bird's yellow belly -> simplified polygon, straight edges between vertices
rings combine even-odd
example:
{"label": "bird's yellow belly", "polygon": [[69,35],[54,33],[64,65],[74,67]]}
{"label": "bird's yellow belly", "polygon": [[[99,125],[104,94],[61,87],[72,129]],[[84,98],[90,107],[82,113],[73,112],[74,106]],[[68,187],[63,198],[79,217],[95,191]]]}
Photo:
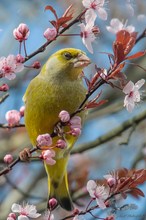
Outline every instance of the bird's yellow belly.
{"label": "bird's yellow belly", "polygon": [[[50,86],[45,83],[35,88],[27,98],[25,113],[25,120],[26,128],[28,132],[30,139],[33,145],[36,145],[36,139],[39,134],[50,133],[52,133],[55,125],[58,120],[59,120],[58,116],[61,110],[65,110],[69,112],[69,113],[73,113],[79,106],[83,100],[84,99],[86,90],[84,88],[81,84],[76,82],[74,86],[72,82],[70,87],[70,85],[58,85],[53,87],[54,89],[50,91]],[[83,113],[79,116],[83,117]],[[41,97],[40,95],[38,96],[37,94],[41,94]]]}

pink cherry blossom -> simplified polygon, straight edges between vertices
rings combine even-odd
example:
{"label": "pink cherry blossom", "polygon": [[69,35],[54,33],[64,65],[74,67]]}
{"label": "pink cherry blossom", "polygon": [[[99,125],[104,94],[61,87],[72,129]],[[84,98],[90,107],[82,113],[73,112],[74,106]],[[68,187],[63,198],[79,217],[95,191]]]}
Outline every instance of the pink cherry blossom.
{"label": "pink cherry blossom", "polygon": [[14,79],[16,77],[15,73],[22,71],[24,68],[24,67],[23,63],[19,62],[18,61],[17,59],[19,58],[14,56],[14,55],[10,55],[7,57],[1,57],[0,60],[0,74],[4,77],[10,80]]}
{"label": "pink cherry blossom", "polygon": [[57,31],[56,28],[52,27],[54,28],[47,28],[44,33],[44,37],[49,41],[54,40],[57,35]]}
{"label": "pink cherry blossom", "polygon": [[23,23],[20,23],[18,27],[14,29],[13,34],[14,38],[20,42],[21,42],[25,40],[27,40],[28,37],[30,33],[30,31],[27,25]]}
{"label": "pink cherry blossom", "polygon": [[56,144],[57,147],[63,149],[67,147],[67,144],[65,140],[61,139],[59,139]]}
{"label": "pink cherry blossom", "polygon": [[121,30],[125,30],[129,32],[130,33],[134,32],[135,31],[135,27],[131,25],[127,26],[126,27],[127,23],[126,21],[124,25],[118,18],[113,18],[112,20],[111,18],[110,25],[111,26],[106,26],[106,29],[110,32],[114,34],[115,34]]}
{"label": "pink cherry blossom", "polygon": [[53,159],[51,158],[54,157],[55,157],[55,151],[51,149],[50,150],[46,150],[42,152],[42,156],[46,163],[50,165],[53,165],[57,162]]}
{"label": "pink cherry blossom", "polygon": [[135,106],[135,102],[136,103],[140,102],[141,98],[140,96],[141,96],[139,89],[144,85],[145,81],[146,80],[142,79],[140,80],[136,83],[135,84],[131,81],[129,81],[123,89],[123,91],[126,95],[124,101],[124,107],[126,107],[127,111],[132,112]]}
{"label": "pink cherry blossom", "polygon": [[14,203],[11,208],[11,209],[14,213],[18,213],[19,214],[18,219],[19,220],[29,220],[31,218],[37,218],[42,215],[41,214],[37,213],[36,207],[34,205],[30,205],[26,204],[25,206],[22,206],[18,204]]}
{"label": "pink cherry blossom", "polygon": [[93,53],[92,42],[94,42],[96,38],[94,33],[93,32],[93,26],[89,23],[86,24],[86,25],[82,23],[80,24],[79,25],[81,29],[81,36],[83,44],[84,44],[90,53]]}
{"label": "pink cherry blossom", "polygon": [[52,139],[50,135],[51,134],[45,133],[47,134],[42,134],[37,137],[37,142],[40,147],[43,146],[48,146],[52,145]]}
{"label": "pink cherry blossom", "polygon": [[95,199],[96,199],[97,204],[101,209],[105,209],[106,207],[105,202],[104,204],[105,199],[107,199],[109,194],[107,190],[102,184],[102,186],[95,184],[97,183],[93,180],[89,180],[87,183],[87,190],[92,198]]}
{"label": "pink cherry blossom", "polygon": [[19,111],[15,110],[12,110],[8,111],[5,115],[5,117],[9,125],[10,126],[14,126],[19,124],[21,118],[20,113]]}
{"label": "pink cherry blossom", "polygon": [[85,19],[86,23],[91,23],[91,21],[93,25],[94,23],[94,22],[98,14],[99,18],[100,18],[104,20],[108,19],[107,18],[107,13],[105,9],[103,8],[105,1],[106,0],[83,0],[82,2],[84,7],[88,9],[85,14]]}
{"label": "pink cherry blossom", "polygon": [[8,164],[10,164],[13,160],[13,156],[10,154],[6,154],[4,157],[4,162]]}
{"label": "pink cherry blossom", "polygon": [[68,122],[70,119],[70,115],[67,111],[63,110],[59,113],[59,117],[62,122]]}

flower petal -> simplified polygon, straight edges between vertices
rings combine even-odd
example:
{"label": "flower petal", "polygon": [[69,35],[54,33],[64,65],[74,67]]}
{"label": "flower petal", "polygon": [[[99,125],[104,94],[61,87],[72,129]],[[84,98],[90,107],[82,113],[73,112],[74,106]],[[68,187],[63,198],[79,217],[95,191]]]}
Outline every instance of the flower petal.
{"label": "flower petal", "polygon": [[29,219],[26,215],[24,216],[25,215],[20,215],[19,217],[18,215],[18,220],[29,220]]}
{"label": "flower petal", "polygon": [[97,11],[99,18],[101,18],[103,20],[107,20],[107,13],[105,9],[101,7],[97,9]]}
{"label": "flower petal", "polygon": [[93,180],[89,180],[87,183],[87,190],[89,193],[91,197],[95,198],[95,191],[97,187],[97,185],[95,181]]}
{"label": "flower petal", "polygon": [[96,199],[97,204],[98,204],[101,209],[105,209],[106,207],[106,206],[103,200],[101,199]]}
{"label": "flower petal", "polygon": [[126,95],[127,94],[134,90],[134,83],[131,81],[129,81],[123,89],[123,91]]}
{"label": "flower petal", "polygon": [[144,85],[145,81],[146,80],[142,79],[136,82],[138,83],[135,83],[135,86],[138,90]]}
{"label": "flower petal", "polygon": [[89,23],[91,27],[94,26],[94,22],[95,22],[97,16],[95,10],[91,9],[88,9],[85,14],[85,21],[88,25]]}
{"label": "flower petal", "polygon": [[19,213],[21,212],[21,206],[18,204],[14,203],[11,208],[12,212],[16,212]]}

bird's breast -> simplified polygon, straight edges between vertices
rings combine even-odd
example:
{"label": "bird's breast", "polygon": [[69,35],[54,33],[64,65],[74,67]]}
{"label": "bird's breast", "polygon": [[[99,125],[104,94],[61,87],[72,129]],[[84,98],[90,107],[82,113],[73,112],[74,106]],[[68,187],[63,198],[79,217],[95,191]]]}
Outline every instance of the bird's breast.
{"label": "bird's breast", "polygon": [[36,139],[39,134],[49,133],[53,133],[54,126],[59,119],[58,116],[60,112],[60,111],[65,110],[69,112],[69,113],[73,113],[79,106],[85,97],[86,91],[80,81],[71,81],[59,83],[53,82],[48,82],[44,80],[40,80],[34,79],[35,82],[29,85],[33,88],[28,88],[28,93],[26,99],[25,120],[26,128],[30,137],[32,144],[36,145]]}

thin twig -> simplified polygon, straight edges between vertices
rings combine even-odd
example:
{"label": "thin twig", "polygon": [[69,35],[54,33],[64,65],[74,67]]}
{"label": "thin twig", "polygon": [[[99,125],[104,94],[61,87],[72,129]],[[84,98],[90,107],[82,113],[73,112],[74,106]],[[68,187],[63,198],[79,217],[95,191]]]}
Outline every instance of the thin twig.
{"label": "thin twig", "polygon": [[144,29],[144,30],[139,36],[136,40],[136,44],[137,43],[141,40],[146,37],[146,29]]}
{"label": "thin twig", "polygon": [[25,127],[25,124],[20,124],[12,126],[8,125],[9,124],[4,124],[0,123],[0,128],[10,129],[15,128],[21,127]]}

